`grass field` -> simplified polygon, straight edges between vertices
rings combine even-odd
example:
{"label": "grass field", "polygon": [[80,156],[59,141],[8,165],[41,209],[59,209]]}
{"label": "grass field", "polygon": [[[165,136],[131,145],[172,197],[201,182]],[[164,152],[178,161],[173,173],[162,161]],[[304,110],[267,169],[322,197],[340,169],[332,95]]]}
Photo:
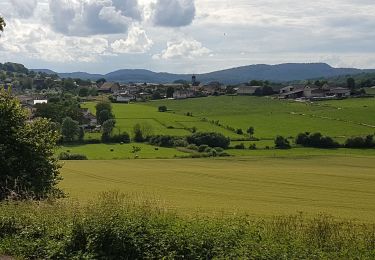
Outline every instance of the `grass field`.
{"label": "grass field", "polygon": [[175,208],[180,212],[193,215],[197,210],[201,213],[210,213],[223,211],[227,213],[244,212],[258,216],[267,216],[279,214],[289,214],[302,211],[308,214],[315,214],[322,212],[345,218],[354,218],[364,221],[374,220],[375,212],[374,193],[375,181],[375,161],[373,157],[335,156],[295,157],[276,158],[260,157],[243,159],[239,158],[213,159],[136,160],[116,161],[66,161],[62,170],[63,180],[60,186],[69,193],[71,197],[83,200],[88,200],[101,191],[116,190],[138,196],[144,196],[159,200],[168,207]]}
{"label": "grass field", "polygon": [[255,127],[255,136],[259,138],[272,138],[277,135],[294,136],[301,132],[318,132],[335,137],[371,134],[375,132],[375,98],[363,99],[352,99],[335,101],[317,102],[312,104],[266,98],[239,96],[235,97],[225,96],[213,97],[183,100],[168,100],[146,103],[147,106],[156,107],[160,105],[165,105],[175,113],[181,115],[191,111],[196,118],[206,118],[210,120],[219,120],[222,125],[227,125],[245,130],[250,126]]}
{"label": "grass field", "polygon": [[[153,134],[164,134],[181,136],[190,134],[188,129],[195,127],[200,131],[212,131],[219,132],[233,139],[245,137],[225,129],[226,126],[245,130],[250,126],[255,127],[255,136],[262,139],[273,138],[277,135],[294,136],[301,132],[320,132],[333,137],[344,138],[350,136],[371,134],[375,132],[375,98],[361,99],[354,99],[308,103],[300,103],[292,101],[278,100],[267,98],[240,96],[222,96],[214,97],[180,100],[164,100],[145,103],[127,104],[113,104],[113,108],[117,121],[117,131],[126,131],[131,132],[134,125],[140,123],[147,126]],[[159,105],[165,105],[170,109],[168,113],[161,113],[156,110]],[[202,121],[203,118],[209,121],[219,121],[221,127],[211,123]],[[85,106],[94,111],[95,103],[86,103]],[[193,117],[185,115],[189,112],[193,114]]]}

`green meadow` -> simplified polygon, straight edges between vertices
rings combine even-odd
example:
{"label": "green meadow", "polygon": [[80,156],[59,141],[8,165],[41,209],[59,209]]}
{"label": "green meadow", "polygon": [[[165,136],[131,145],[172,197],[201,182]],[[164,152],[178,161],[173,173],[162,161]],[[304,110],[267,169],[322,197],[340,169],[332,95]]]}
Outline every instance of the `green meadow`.
{"label": "green meadow", "polygon": [[[277,135],[293,137],[302,132],[317,132],[334,137],[341,138],[359,135],[373,134],[375,130],[375,98],[361,99],[354,99],[309,103],[304,103],[266,98],[242,96],[221,96],[219,97],[212,97],[182,100],[163,100],[144,103],[128,104],[113,104],[113,108],[117,122],[117,131],[126,131],[131,132],[134,125],[138,123],[146,125],[152,134],[161,134],[181,136],[190,134],[189,129],[194,127],[199,131],[209,131],[220,132],[233,139],[239,139],[245,137],[226,129],[227,126],[237,129],[241,128],[245,132],[248,127],[253,126],[255,130],[255,137],[262,139],[272,139]],[[169,111],[164,113],[158,112],[158,106],[166,105]],[[90,108],[94,112],[95,103],[86,103],[85,106]],[[221,126],[211,123],[211,121],[218,121]],[[190,112],[194,116],[185,116]]]}
{"label": "green meadow", "polygon": [[312,215],[323,212],[340,218],[356,219],[362,221],[373,221],[375,214],[374,192],[375,182],[375,162],[374,157],[359,156],[322,156],[302,157],[294,156],[273,158],[267,157],[211,159],[125,160],[65,161],[62,170],[63,180],[60,185],[71,197],[82,201],[89,200],[102,191],[116,190],[137,197],[143,197],[158,201],[165,207],[175,210],[180,213],[189,215],[200,214],[213,214],[224,213],[228,214],[241,213],[262,217],[267,216],[295,214],[299,212]]}
{"label": "green meadow", "polygon": [[[199,131],[209,131],[220,132],[232,139],[231,147],[243,143],[247,149],[252,144],[256,144],[257,150],[230,149],[226,151],[231,157],[222,158],[188,159],[192,155],[181,149],[156,147],[148,144],[90,144],[59,147],[58,153],[65,152],[84,154],[88,157],[89,161],[65,161],[62,170],[63,180],[60,185],[71,197],[84,201],[103,191],[116,190],[134,196],[150,198],[183,214],[245,213],[254,216],[269,216],[294,214],[300,212],[312,215],[322,212],[339,218],[358,219],[362,221],[373,221],[375,214],[374,192],[375,182],[375,149],[321,149],[296,147],[289,150],[275,150],[273,140],[276,135],[282,135],[291,139],[301,132],[320,132],[333,137],[342,143],[350,136],[375,134],[375,99],[354,99],[308,103],[303,103],[265,98],[238,96],[223,96],[182,100],[164,100],[131,104],[112,104],[117,121],[115,131],[125,131],[132,133],[133,126],[140,122],[150,134],[185,136],[191,133],[190,129],[194,127]],[[250,126],[255,127],[255,135],[260,141],[239,141],[247,135],[239,135],[227,128],[240,129],[245,131]],[[168,112],[157,112],[160,105],[167,105]],[[95,112],[95,103],[87,103],[83,105]],[[142,148],[136,154],[132,152],[134,146]],[[91,134],[91,138],[98,138],[100,134]]]}

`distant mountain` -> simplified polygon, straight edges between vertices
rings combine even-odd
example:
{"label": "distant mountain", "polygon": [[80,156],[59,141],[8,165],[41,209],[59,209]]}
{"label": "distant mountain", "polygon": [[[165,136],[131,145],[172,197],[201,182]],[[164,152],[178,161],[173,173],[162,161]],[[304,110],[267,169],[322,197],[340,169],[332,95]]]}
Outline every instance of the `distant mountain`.
{"label": "distant mountain", "polygon": [[[262,64],[245,66],[223,70],[202,74],[196,74],[197,80],[206,83],[213,81],[218,81],[227,84],[236,84],[250,81],[251,80],[267,80],[275,82],[282,82],[320,78],[332,77],[344,75],[354,75],[366,72],[375,72],[375,70],[364,70],[352,68],[334,68],[327,64],[323,63],[285,63],[287,64],[269,65]],[[68,77],[95,80],[100,78],[104,78],[108,81],[116,81],[124,83],[130,82],[139,83],[147,82],[160,83],[170,83],[179,80],[185,80],[190,81],[192,74],[176,74],[161,72],[159,73],[141,69],[122,69],[104,75],[98,74],[91,74],[83,72],[65,73],[58,73],[60,77]]]}
{"label": "distant mountain", "polygon": [[30,70],[35,72],[38,73],[55,74],[59,74],[57,72],[47,69],[30,69]]}
{"label": "distant mountain", "polygon": [[104,75],[98,74],[92,74],[84,72],[75,72],[71,73],[58,73],[58,75],[62,78],[77,78],[89,80],[96,80],[104,77]]}

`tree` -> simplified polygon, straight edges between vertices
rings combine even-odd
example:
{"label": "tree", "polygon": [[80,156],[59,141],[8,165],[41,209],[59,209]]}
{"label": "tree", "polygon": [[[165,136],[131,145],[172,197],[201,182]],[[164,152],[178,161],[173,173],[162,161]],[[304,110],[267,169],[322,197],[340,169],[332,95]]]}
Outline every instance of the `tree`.
{"label": "tree", "polygon": [[99,118],[100,116],[98,115],[102,112],[100,111],[107,110],[109,112],[110,116],[109,118],[114,118],[113,114],[112,113],[112,107],[111,103],[107,102],[103,102],[105,101],[97,103],[95,107],[96,109],[96,117],[98,121],[99,122],[102,123],[107,120],[105,120],[101,122],[100,122]]}
{"label": "tree", "polygon": [[112,117],[111,113],[107,110],[102,110],[99,114],[99,116],[97,118],[98,123],[101,125],[106,121],[112,118]]}
{"label": "tree", "polygon": [[0,167],[1,171],[0,178],[0,200],[11,198],[25,199],[29,198],[36,199],[44,199],[48,197],[62,195],[62,191],[55,187],[60,179],[59,172],[60,167],[57,160],[54,156],[54,152],[59,135],[53,128],[48,119],[35,119],[32,123],[27,122],[28,118],[28,112],[22,108],[18,100],[11,96],[9,92],[0,89]]}
{"label": "tree", "polygon": [[4,21],[3,17],[0,17],[0,31],[3,31],[6,25],[5,21]]}
{"label": "tree", "polygon": [[142,131],[141,126],[138,122],[136,125],[135,124],[133,128],[134,140],[136,142],[143,142],[144,140],[143,132]]}
{"label": "tree", "polygon": [[290,149],[291,147],[289,141],[285,138],[281,136],[277,136],[274,142],[275,142],[275,148],[280,149]]}
{"label": "tree", "polygon": [[254,126],[253,128],[252,126],[248,128],[246,132],[248,133],[251,138],[254,134]]}
{"label": "tree", "polygon": [[89,94],[89,89],[85,87],[83,87],[79,89],[79,93],[78,93],[80,97],[87,97]]}
{"label": "tree", "polygon": [[154,100],[162,99],[162,97],[160,93],[161,92],[155,91],[156,92],[152,93],[152,98],[151,96],[152,100]]}
{"label": "tree", "polygon": [[105,78],[101,78],[97,80],[96,83],[99,84],[103,84],[107,81],[106,80]]}
{"label": "tree", "polygon": [[168,87],[166,91],[166,97],[168,98],[172,98],[174,93],[174,88],[172,87]]}
{"label": "tree", "polygon": [[347,87],[352,90],[354,90],[356,86],[356,84],[354,78],[351,78],[351,77],[347,79]]}
{"label": "tree", "polygon": [[61,128],[61,133],[65,142],[72,142],[76,140],[77,140],[80,135],[80,129],[78,121],[76,121],[69,117],[67,117],[63,119],[63,120]]}
{"label": "tree", "polygon": [[102,141],[105,142],[109,142],[114,128],[116,123],[117,122],[113,119],[108,119],[110,120],[106,120],[102,125]]}
{"label": "tree", "polygon": [[210,133],[198,133],[200,132],[192,134],[192,135],[187,137],[187,140],[189,144],[194,144],[198,146],[203,145],[207,145],[211,147],[220,147],[224,149],[228,148],[228,147],[230,143],[230,139],[224,136],[223,134],[214,132]]}

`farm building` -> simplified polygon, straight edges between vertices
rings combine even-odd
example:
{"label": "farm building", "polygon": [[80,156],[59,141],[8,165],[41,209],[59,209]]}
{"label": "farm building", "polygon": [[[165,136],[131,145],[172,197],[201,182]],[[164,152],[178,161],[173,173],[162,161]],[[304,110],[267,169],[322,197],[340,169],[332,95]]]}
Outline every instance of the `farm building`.
{"label": "farm building", "polygon": [[326,83],[325,85],[321,87],[317,87],[308,85],[304,86],[290,86],[280,89],[279,96],[279,98],[291,99],[300,98],[304,98],[308,99],[313,98],[340,98],[349,97],[350,95],[350,90],[346,88],[337,87],[333,88],[329,87]]}
{"label": "farm building", "polygon": [[121,93],[114,96],[114,97],[116,101],[116,102],[123,103],[130,103],[128,102],[134,101],[136,100],[136,96],[128,93]]}
{"label": "farm building", "polygon": [[119,83],[107,82],[103,84],[99,87],[98,92],[105,93],[114,93],[118,92],[120,88],[120,84]]}
{"label": "farm building", "polygon": [[182,99],[191,98],[195,96],[195,92],[191,90],[176,90],[175,92],[174,90],[173,97],[175,99]]}
{"label": "farm building", "polygon": [[237,89],[237,94],[240,95],[253,95],[258,88],[261,88],[261,86],[254,86],[240,85]]}

